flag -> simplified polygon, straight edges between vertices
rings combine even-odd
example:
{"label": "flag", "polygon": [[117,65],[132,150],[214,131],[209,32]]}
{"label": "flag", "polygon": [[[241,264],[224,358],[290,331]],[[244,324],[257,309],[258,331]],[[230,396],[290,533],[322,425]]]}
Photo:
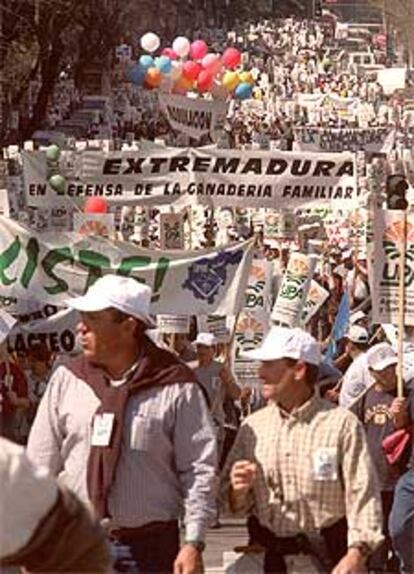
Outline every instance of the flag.
{"label": "flag", "polygon": [[326,358],[330,359],[334,358],[337,352],[337,342],[344,337],[348,329],[349,324],[350,310],[349,294],[345,291],[341,300],[332,330],[329,344],[326,353]]}

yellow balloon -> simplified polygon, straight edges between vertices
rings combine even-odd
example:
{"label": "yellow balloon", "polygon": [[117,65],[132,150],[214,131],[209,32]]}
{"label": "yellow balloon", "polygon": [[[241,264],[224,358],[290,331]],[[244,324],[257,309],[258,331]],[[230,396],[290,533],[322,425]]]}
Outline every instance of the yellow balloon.
{"label": "yellow balloon", "polygon": [[237,72],[227,71],[224,75],[222,82],[223,86],[229,91],[233,91],[238,85],[240,81]]}
{"label": "yellow balloon", "polygon": [[240,83],[247,83],[252,84],[254,83],[254,79],[251,72],[249,71],[244,71],[239,73],[239,77]]}
{"label": "yellow balloon", "polygon": [[254,91],[254,99],[258,100],[262,100],[263,95],[261,89],[259,88],[255,88]]}

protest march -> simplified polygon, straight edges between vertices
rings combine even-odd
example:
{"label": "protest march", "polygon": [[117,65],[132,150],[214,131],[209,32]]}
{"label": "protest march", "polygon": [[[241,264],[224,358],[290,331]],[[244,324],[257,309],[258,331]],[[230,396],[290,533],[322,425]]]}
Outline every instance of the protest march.
{"label": "protest march", "polygon": [[[262,3],[190,1],[178,6],[137,2],[138,14],[121,1],[111,13],[112,1],[98,8],[86,1],[78,23],[74,0],[65,0],[59,10],[44,0],[35,0],[28,8],[0,9],[0,31],[6,43],[0,81],[0,561],[0,572],[72,572],[190,574],[311,574],[414,573],[414,86],[411,6],[386,7],[374,0],[348,4],[301,0]],[[72,23],[75,30],[44,40],[41,26],[56,17]],[[89,58],[88,43],[76,36],[77,25],[92,43],[112,26],[111,42],[100,39],[100,64]],[[39,59],[34,69],[12,69],[19,48]],[[32,17],[37,41],[23,28]],[[47,51],[57,50],[56,60],[46,60]]]}

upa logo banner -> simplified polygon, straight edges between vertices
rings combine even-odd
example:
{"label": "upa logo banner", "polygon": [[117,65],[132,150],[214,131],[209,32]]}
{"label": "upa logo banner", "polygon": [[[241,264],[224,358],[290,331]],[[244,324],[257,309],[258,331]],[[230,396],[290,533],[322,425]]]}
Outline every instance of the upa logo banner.
{"label": "upa logo banner", "polygon": [[381,211],[377,210],[374,225],[374,253],[370,263],[373,268],[372,276],[374,277],[372,298],[373,304],[374,322],[389,323],[398,323],[400,262],[401,253],[405,246],[405,266],[404,273],[405,295],[404,301],[405,309],[404,323],[408,325],[414,325],[414,214],[407,213],[406,233],[404,238],[403,212],[395,211]]}
{"label": "upa logo banner", "polygon": [[250,272],[246,293],[245,304],[245,308],[251,310],[268,310],[270,305],[271,289],[271,285],[272,263],[265,260],[254,260]]}
{"label": "upa logo banner", "polygon": [[302,253],[294,252],[291,256],[273,309],[271,317],[274,322],[284,326],[293,327],[299,324],[302,310],[306,299],[310,283],[317,260],[316,256],[306,255]]}

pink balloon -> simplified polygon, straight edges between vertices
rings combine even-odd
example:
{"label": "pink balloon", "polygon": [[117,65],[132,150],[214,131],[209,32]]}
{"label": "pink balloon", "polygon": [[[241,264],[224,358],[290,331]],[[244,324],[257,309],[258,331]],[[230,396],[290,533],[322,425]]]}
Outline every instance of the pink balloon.
{"label": "pink balloon", "polygon": [[172,48],[167,47],[162,50],[162,55],[169,57],[172,60],[176,60],[178,59],[178,55],[176,53]]}
{"label": "pink balloon", "polygon": [[196,62],[189,60],[183,64],[183,67],[182,74],[186,79],[191,80],[196,80],[202,70],[202,66]]}
{"label": "pink balloon", "polygon": [[195,40],[191,45],[190,51],[190,55],[193,59],[197,60],[201,60],[206,56],[208,49],[207,44],[202,40]]}
{"label": "pink balloon", "polygon": [[213,82],[213,77],[210,72],[206,70],[202,70],[199,75],[197,81],[197,87],[200,92],[205,92],[210,90],[212,86]]}
{"label": "pink balloon", "polygon": [[222,64],[221,63],[219,56],[217,54],[209,53],[203,58],[202,63],[203,66],[205,70],[209,72],[214,76],[220,69]]}
{"label": "pink balloon", "polygon": [[232,48],[227,48],[223,54],[222,59],[223,64],[227,67],[227,68],[232,69],[236,68],[241,62],[241,53],[235,48],[230,47]]}

